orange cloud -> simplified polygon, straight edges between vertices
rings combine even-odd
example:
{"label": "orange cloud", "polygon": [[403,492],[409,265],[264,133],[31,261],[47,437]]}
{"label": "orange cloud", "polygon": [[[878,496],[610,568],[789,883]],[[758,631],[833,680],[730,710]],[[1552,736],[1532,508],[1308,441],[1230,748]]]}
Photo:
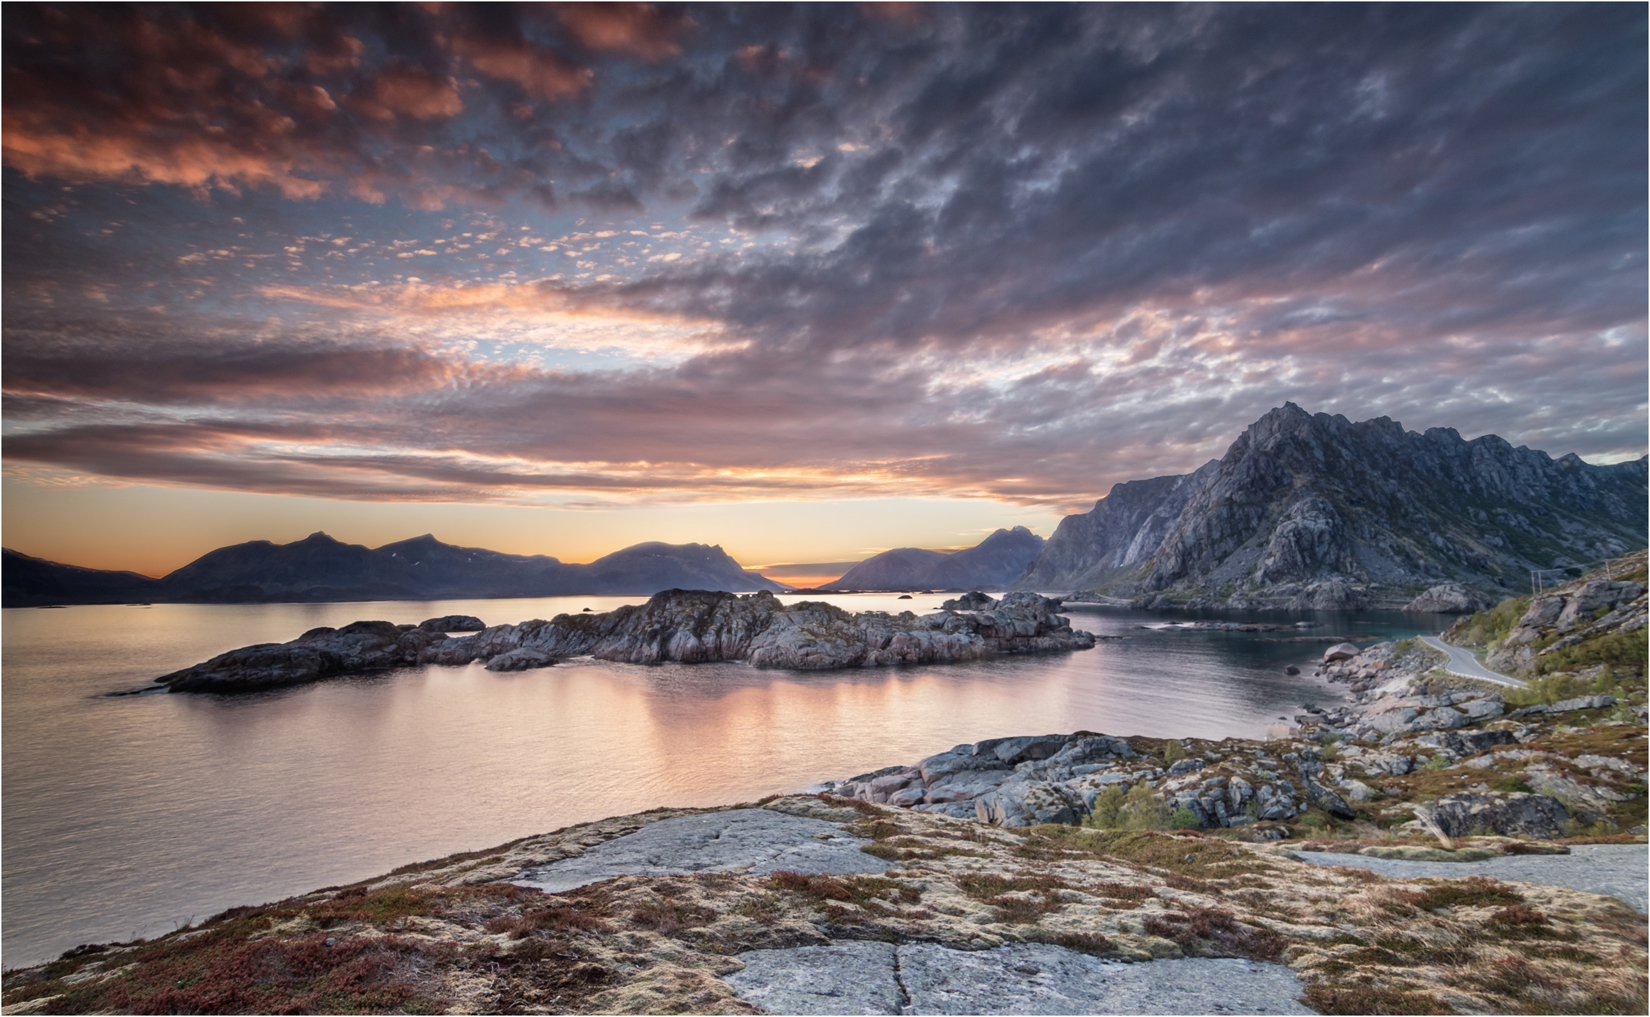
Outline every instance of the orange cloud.
{"label": "orange cloud", "polygon": [[557,9],[559,20],[583,45],[592,49],[622,51],[653,61],[678,54],[682,51],[674,38],[695,23],[683,16],[668,14],[648,3],[566,3]]}
{"label": "orange cloud", "polygon": [[393,119],[397,113],[424,120],[449,118],[461,112],[464,107],[453,79],[412,71],[388,71],[378,76],[364,93],[352,98],[352,104],[364,113],[377,119]]}
{"label": "orange cloud", "polygon": [[135,132],[97,134],[78,126],[65,133],[49,116],[35,117],[8,112],[0,144],[5,162],[31,178],[49,175],[72,180],[123,179],[184,186],[201,191],[215,186],[233,190],[241,186],[272,186],[291,199],[314,199],[322,193],[326,184],[295,174],[298,157],[244,151],[227,141],[196,138],[164,141]]}
{"label": "orange cloud", "polygon": [[472,36],[460,36],[452,41],[452,50],[466,58],[481,72],[497,79],[514,81],[531,95],[547,100],[582,91],[590,86],[594,75],[589,69],[576,66],[545,49],[525,43],[498,43]]}

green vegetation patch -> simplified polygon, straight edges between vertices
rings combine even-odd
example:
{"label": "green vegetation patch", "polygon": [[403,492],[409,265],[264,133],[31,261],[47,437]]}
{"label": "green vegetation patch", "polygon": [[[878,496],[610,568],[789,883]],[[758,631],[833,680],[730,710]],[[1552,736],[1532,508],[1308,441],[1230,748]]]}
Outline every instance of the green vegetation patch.
{"label": "green vegetation patch", "polygon": [[1489,647],[1506,637],[1529,606],[1532,598],[1526,596],[1505,599],[1493,607],[1476,613],[1456,621],[1446,633],[1446,640],[1452,643],[1481,649]]}
{"label": "green vegetation patch", "polygon": [[1650,630],[1641,628],[1634,632],[1602,634],[1585,640],[1578,644],[1536,658],[1535,665],[1542,672],[1571,670],[1596,664],[1605,664],[1638,670],[1643,668],[1650,650]]}

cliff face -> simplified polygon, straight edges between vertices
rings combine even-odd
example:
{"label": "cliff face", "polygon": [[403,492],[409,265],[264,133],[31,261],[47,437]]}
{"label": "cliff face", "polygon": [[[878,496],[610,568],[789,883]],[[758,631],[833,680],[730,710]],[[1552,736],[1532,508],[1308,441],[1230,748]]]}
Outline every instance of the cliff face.
{"label": "cliff face", "polygon": [[822,587],[831,590],[903,590],[969,588],[999,588],[1020,578],[1044,549],[1044,540],[1021,525],[1011,529],[998,529],[976,546],[948,554],[917,548],[899,548],[883,552],[856,565],[836,581]]}
{"label": "cliff face", "polygon": [[1221,458],[1188,475],[1120,484],[1089,513],[1065,519],[1019,588],[1084,588],[1153,602],[1242,607],[1347,608],[1400,605],[1427,588],[1449,580],[1502,596],[1527,584],[1528,570],[1610,557],[1644,546],[1646,529],[1646,459],[1610,466],[1591,466],[1572,454],[1557,459],[1489,435],[1467,442],[1453,429],[1435,428],[1419,435],[1384,417],[1358,423],[1285,404],[1250,426]]}

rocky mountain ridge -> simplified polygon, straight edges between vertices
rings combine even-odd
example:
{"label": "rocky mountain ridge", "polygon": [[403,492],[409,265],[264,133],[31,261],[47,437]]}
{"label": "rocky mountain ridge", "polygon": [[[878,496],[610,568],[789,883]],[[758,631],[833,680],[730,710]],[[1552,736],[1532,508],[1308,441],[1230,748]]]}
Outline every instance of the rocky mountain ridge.
{"label": "rocky mountain ridge", "polygon": [[1063,519],[1041,555],[1012,589],[1081,590],[1151,606],[1316,609],[1398,608],[1430,587],[1456,582],[1497,600],[1528,583],[1528,571],[1612,557],[1645,545],[1648,459],[1605,466],[1589,465],[1572,453],[1556,459],[1489,434],[1468,442],[1449,427],[1409,433],[1389,417],[1354,423],[1338,415],[1310,414],[1291,403],[1269,412],[1244,432],[1222,456],[1187,474],[1118,484],[1092,511]]}
{"label": "rocky mountain ridge", "polygon": [[745,570],[719,546],[648,542],[631,546],[586,564],[564,563],[551,556],[514,554],[447,544],[428,534],[371,549],[318,532],[287,545],[260,540],[215,549],[160,579],[59,564],[4,550],[4,606],[141,602],[315,602],[540,597],[566,595],[649,595],[671,588],[719,589],[734,592],[787,590],[787,586]]}
{"label": "rocky mountain ridge", "polygon": [[977,590],[1002,588],[1020,577],[1043,550],[1044,540],[1022,525],[1009,529],[997,529],[978,545],[948,554],[920,548],[898,548],[882,552],[856,565],[838,579],[820,588],[833,591],[902,591],[932,589],[947,590],[956,589]]}

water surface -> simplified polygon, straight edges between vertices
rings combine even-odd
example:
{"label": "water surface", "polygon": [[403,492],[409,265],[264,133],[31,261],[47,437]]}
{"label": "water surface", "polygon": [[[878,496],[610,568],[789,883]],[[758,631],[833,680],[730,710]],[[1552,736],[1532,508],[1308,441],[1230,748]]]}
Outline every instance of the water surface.
{"label": "water surface", "polygon": [[[80,943],[151,936],[234,905],[262,902],[381,873],[403,864],[653,806],[730,804],[916,759],[961,743],[999,736],[1087,729],[1126,736],[1252,736],[1305,701],[1334,702],[1339,694],[1306,674],[1286,676],[1285,664],[1309,665],[1325,644],[1281,642],[1270,636],[1140,629],[1177,616],[1113,610],[1072,610],[1076,627],[1125,637],[1076,654],[864,671],[799,673],[728,664],[636,666],[581,659],[515,675],[436,665],[244,696],[150,694],[110,697],[235,646],[293,638],[306,629],[370,617],[406,623],[449,613],[475,614],[491,624],[615,606],[638,598],[575,597],[519,600],[346,604],[93,606],[0,611],[3,622],[3,960],[8,967],[39,961]],[[1317,619],[1311,634],[1374,639],[1442,628],[1431,616],[1294,614],[1270,620]],[[824,598],[853,610],[934,610],[939,596],[835,595]]]}

